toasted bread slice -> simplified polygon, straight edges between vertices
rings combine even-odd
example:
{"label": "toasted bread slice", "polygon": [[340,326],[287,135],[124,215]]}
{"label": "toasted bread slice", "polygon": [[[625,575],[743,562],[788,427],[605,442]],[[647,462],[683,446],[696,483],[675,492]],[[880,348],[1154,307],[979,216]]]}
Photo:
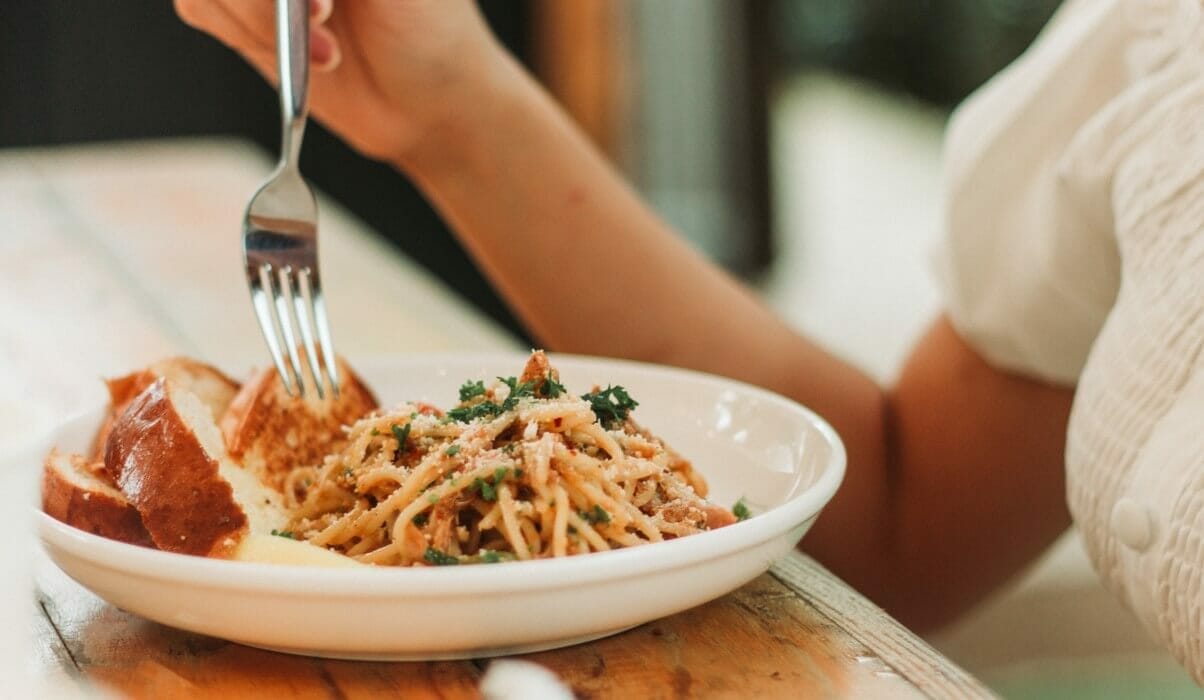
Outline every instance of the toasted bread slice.
{"label": "toasted bread slice", "polygon": [[245,383],[219,422],[230,456],[272,487],[281,491],[287,474],[296,467],[317,465],[342,446],[346,438],[344,427],[353,423],[378,407],[376,398],[345,362],[339,359],[341,390],[339,396],[319,399],[315,390],[310,386],[304,399],[288,395],[275,369],[263,370]]}
{"label": "toasted bread slice", "polygon": [[239,384],[214,367],[186,357],[171,357],[153,363],[144,369],[122,377],[106,380],[110,398],[109,412],[96,437],[93,447],[93,458],[102,460],[106,441],[113,422],[128,406],[134,399],[159,378],[165,378],[196,395],[209,409],[214,421],[220,418],[226,411],[239,389]]}
{"label": "toasted bread slice", "polygon": [[137,509],[117,490],[97,477],[95,471],[88,468],[87,461],[82,455],[71,455],[52,450],[44,462],[42,490],[42,505],[44,512],[63,523],[100,536],[145,547],[155,547],[144,525]]}
{"label": "toasted bread slice", "polygon": [[105,449],[105,465],[127,499],[136,507],[156,547],[168,551],[208,556],[228,556],[249,532],[268,534],[271,530],[284,527],[288,519],[279,493],[267,487],[228,458],[220,434],[205,403],[194,394],[161,377],[139,394],[113,423]]}

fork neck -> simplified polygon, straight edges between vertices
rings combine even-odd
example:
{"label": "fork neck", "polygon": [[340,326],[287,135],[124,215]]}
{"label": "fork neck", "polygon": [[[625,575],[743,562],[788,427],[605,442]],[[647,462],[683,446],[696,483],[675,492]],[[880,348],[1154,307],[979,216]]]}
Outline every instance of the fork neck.
{"label": "fork neck", "polygon": [[280,163],[282,169],[299,170],[299,159],[306,122],[304,116],[291,118],[286,115],[282,120]]}
{"label": "fork neck", "polygon": [[284,167],[297,168],[307,116],[309,49],[308,0],[276,0],[277,53],[282,124],[281,160]]}

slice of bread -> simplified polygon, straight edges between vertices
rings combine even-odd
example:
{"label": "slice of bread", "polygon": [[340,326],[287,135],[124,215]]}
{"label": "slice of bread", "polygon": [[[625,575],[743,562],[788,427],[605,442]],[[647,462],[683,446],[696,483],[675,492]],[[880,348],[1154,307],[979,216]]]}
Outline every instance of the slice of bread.
{"label": "slice of bread", "polygon": [[161,377],[136,396],[113,422],[106,444],[104,461],[107,470],[130,503],[136,507],[154,544],[162,550],[206,556],[228,556],[248,532],[267,534],[273,529],[284,528],[287,518],[280,495],[229,459],[208,405],[196,395]]}
{"label": "slice of bread", "polygon": [[130,403],[157,379],[164,378],[196,395],[209,409],[213,420],[220,418],[226,411],[239,389],[239,384],[214,367],[187,357],[171,357],[153,363],[144,369],[122,377],[105,380],[110,397],[109,411],[93,445],[93,456],[98,460],[102,460],[106,440],[114,420],[123,413]]}
{"label": "slice of bread", "polygon": [[154,547],[154,543],[144,525],[137,509],[117,490],[99,478],[82,455],[74,455],[52,450],[44,462],[42,489],[42,506],[45,513],[70,526],[104,537],[146,547]]}
{"label": "slice of bread", "polygon": [[280,491],[289,472],[296,467],[320,465],[326,456],[341,448],[347,437],[343,426],[350,425],[379,407],[375,397],[344,360],[339,359],[341,390],[337,398],[328,395],[320,400],[312,386],[308,386],[305,399],[288,395],[275,369],[262,370],[245,383],[219,422],[227,449],[232,457],[262,481]]}

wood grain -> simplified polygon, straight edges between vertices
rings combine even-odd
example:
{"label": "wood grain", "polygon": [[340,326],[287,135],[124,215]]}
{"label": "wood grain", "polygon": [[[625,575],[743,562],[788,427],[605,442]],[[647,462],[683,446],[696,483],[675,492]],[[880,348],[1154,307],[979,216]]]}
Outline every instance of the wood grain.
{"label": "wood grain", "polygon": [[771,568],[771,573],[798,596],[800,600],[833,622],[851,639],[873,649],[886,666],[909,680],[929,698],[959,698],[993,697],[992,693],[963,670],[913,634],[875,605],[825,570],[822,566],[808,557],[797,555],[784,558]]}
{"label": "wood grain", "polygon": [[550,668],[568,682],[579,698],[640,697],[654,699],[776,697],[823,698],[922,697],[910,683],[895,673],[883,673],[885,665],[866,663],[876,658],[872,651],[848,637],[841,628],[800,600],[791,590],[768,574],[720,600],[594,643],[524,657]]}
{"label": "wood grain", "polygon": [[398,663],[394,664],[327,660],[269,652],[167,627],[144,619],[107,604],[65,576],[46,560],[37,570],[38,604],[44,615],[36,636],[33,662],[41,673],[82,677],[95,686],[131,698],[343,698],[389,696],[393,697],[462,699],[478,698],[479,668],[471,662]]}
{"label": "wood grain", "polygon": [[[552,670],[581,698],[662,698],[793,697],[824,698],[991,697],[989,692],[806,557],[796,553],[774,571],[717,601],[592,643],[520,657]],[[268,652],[162,626],[113,607],[79,586],[43,558],[37,573],[39,621],[32,661],[42,675],[75,679],[131,698],[198,698],[202,697],[345,698],[392,695],[420,698],[475,698],[485,660],[469,662],[391,663],[333,661]]]}

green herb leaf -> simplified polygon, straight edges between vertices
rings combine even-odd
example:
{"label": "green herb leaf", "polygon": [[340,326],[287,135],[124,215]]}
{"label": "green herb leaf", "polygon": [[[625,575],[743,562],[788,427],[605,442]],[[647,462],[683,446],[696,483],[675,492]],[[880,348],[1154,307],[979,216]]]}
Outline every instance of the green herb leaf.
{"label": "green herb leaf", "polygon": [[460,401],[467,401],[473,398],[484,395],[486,391],[483,381],[467,381],[459,388],[459,395]]}
{"label": "green herb leaf", "polygon": [[503,406],[491,401],[483,401],[474,405],[454,408],[448,411],[446,415],[449,421],[466,422],[471,422],[479,418],[492,417],[496,416],[509,409],[504,409]]}
{"label": "green herb leaf", "polygon": [[598,504],[595,504],[591,511],[584,511],[579,514],[582,519],[592,524],[603,523],[609,523],[611,520],[609,513]]}
{"label": "green herb leaf", "polygon": [[631,411],[639,405],[627,392],[623,387],[617,385],[582,395],[582,399],[586,400],[597,417],[600,424],[607,428],[614,428],[623,422]]}
{"label": "green herb leaf", "polygon": [[441,551],[432,547],[428,547],[425,551],[423,558],[427,562],[437,566],[456,565],[460,563],[459,558]]}
{"label": "green herb leaf", "polygon": [[501,483],[505,478],[509,470],[507,467],[498,467],[495,471],[493,478],[493,482],[495,485]]}
{"label": "green herb leaf", "polygon": [[480,561],[483,563],[497,563],[501,561],[501,557],[499,556],[498,552],[490,550],[484,550],[480,556]]}
{"label": "green herb leaf", "polygon": [[496,487],[488,482],[480,478],[476,478],[468,490],[474,490],[479,492],[482,499],[486,501],[492,502],[497,499],[497,494]]}
{"label": "green herb leaf", "polygon": [[272,529],[270,532],[271,535],[288,539],[296,539],[295,535],[292,531]]}
{"label": "green herb leaf", "polygon": [[554,399],[566,393],[565,387],[554,379],[550,372],[542,381],[540,385],[540,394],[545,398]]}
{"label": "green herb leaf", "polygon": [[538,382],[534,381],[519,383],[516,377],[498,377],[499,381],[508,386],[510,390],[508,395],[501,405],[502,412],[512,410],[518,405],[519,398],[534,396],[535,387]]}
{"label": "green herb leaf", "polygon": [[457,444],[453,444],[445,450],[445,455],[450,456],[454,456],[460,452],[461,446]]}
{"label": "green herb leaf", "polygon": [[732,507],[732,514],[736,517],[738,521],[742,521],[748,519],[752,514],[747,506],[741,497]]}
{"label": "green herb leaf", "polygon": [[428,523],[429,519],[429,513],[423,512],[416,515],[412,518],[412,522],[415,526],[419,527],[423,527]]}
{"label": "green herb leaf", "polygon": [[411,426],[409,422],[403,426],[399,426],[396,424],[391,424],[391,430],[393,435],[398,442],[400,451],[404,452],[407,448],[407,440],[411,430]]}

